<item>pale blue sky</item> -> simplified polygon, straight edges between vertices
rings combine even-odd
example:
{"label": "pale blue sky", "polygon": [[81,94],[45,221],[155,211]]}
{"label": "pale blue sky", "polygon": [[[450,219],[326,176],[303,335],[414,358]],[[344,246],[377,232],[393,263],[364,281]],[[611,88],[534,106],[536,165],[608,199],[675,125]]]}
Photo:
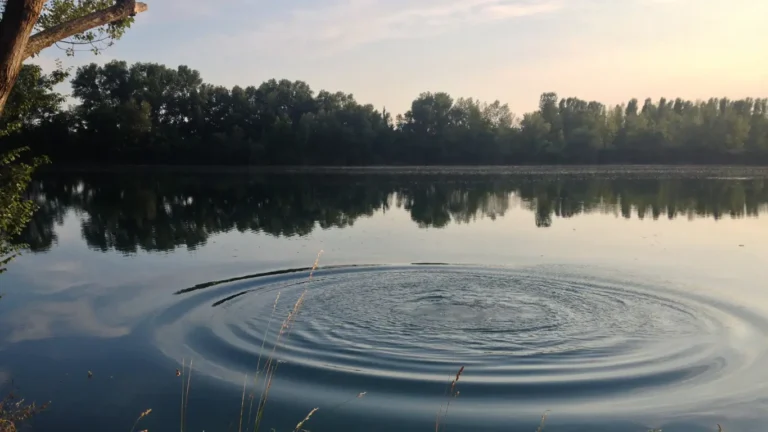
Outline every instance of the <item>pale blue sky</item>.
{"label": "pale blue sky", "polygon": [[768,1],[762,0],[216,0],[144,0],[149,6],[125,37],[98,57],[83,52],[70,59],[53,47],[33,61],[49,66],[58,57],[71,66],[114,59],[157,62],[174,67],[182,63],[199,70],[207,82],[224,85],[256,85],[269,78],[302,79],[315,90],[340,90],[354,94],[357,100],[400,113],[408,109],[411,101],[422,91],[447,91],[452,95],[507,102],[515,113],[534,110],[540,93],[547,91],[615,104],[633,97],[681,97],[690,98],[768,96],[768,33],[764,30]]}

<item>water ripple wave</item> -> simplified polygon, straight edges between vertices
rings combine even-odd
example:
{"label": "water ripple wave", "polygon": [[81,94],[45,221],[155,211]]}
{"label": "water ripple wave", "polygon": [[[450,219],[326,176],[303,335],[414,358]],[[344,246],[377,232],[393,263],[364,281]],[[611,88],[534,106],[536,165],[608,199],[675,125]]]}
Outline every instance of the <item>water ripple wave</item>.
{"label": "water ripple wave", "polygon": [[[293,269],[203,284],[177,292],[179,301],[155,318],[156,340],[161,350],[174,359],[193,356],[204,372],[242,386],[243,374],[254,372],[262,344],[271,350],[280,324],[304,289],[308,290],[304,306],[290,332],[274,352],[283,363],[279,373],[285,398],[330,401],[363,391],[384,396],[400,412],[434,412],[450,375],[463,365],[466,369],[461,382],[462,405],[477,416],[509,415],[510,407],[517,409],[631,413],[711,409],[753,400],[752,390],[768,381],[761,365],[766,359],[766,319],[742,306],[654,283],[603,275],[596,271],[554,266],[514,269],[436,265],[341,267],[319,270],[309,282],[307,269]],[[278,292],[281,297],[270,325],[272,312]]]}

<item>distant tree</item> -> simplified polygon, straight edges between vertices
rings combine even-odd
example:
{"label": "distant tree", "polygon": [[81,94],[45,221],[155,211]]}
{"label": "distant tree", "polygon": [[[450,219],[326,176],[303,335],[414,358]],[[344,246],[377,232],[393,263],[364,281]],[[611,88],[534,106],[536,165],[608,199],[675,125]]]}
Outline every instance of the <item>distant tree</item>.
{"label": "distant tree", "polygon": [[454,98],[446,93],[422,93],[412,102],[409,110],[392,121],[391,113],[357,102],[352,94],[322,90],[316,93],[303,81],[269,80],[257,86],[225,88],[204,83],[198,72],[182,65],[174,69],[156,64],[113,61],[101,66],[93,64],[76,69],[71,85],[78,104],[63,112],[60,107],[61,96],[52,93],[51,86],[65,75],[43,77],[38,70],[29,68],[24,81],[25,95],[19,101],[40,107],[22,120],[15,114],[6,119],[20,125],[18,133],[0,141],[0,145],[32,143],[34,153],[51,155],[56,161],[84,163],[304,165],[593,163],[768,163],[768,111],[765,99],[687,101],[680,99],[636,100],[609,108],[599,102],[543,93],[537,110],[523,115],[518,123],[506,104],[484,102],[471,98]]}

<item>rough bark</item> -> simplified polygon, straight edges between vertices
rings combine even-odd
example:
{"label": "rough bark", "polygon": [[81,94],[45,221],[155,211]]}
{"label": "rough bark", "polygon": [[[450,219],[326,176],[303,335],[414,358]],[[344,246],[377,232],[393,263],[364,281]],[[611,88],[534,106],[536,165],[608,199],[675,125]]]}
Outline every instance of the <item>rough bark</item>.
{"label": "rough bark", "polygon": [[20,71],[22,63],[25,58],[25,51],[31,32],[41,13],[45,0],[8,0],[0,24],[0,115],[7,100]]}
{"label": "rough bark", "polygon": [[30,37],[32,31],[41,13],[46,0],[8,0],[0,24],[0,114],[1,116],[5,105],[25,59],[52,45],[56,42],[67,38],[79,33],[126,18],[147,10],[147,5],[133,0],[117,0],[114,6],[66,22],[40,32]]}
{"label": "rough bark", "polygon": [[79,33],[129,17],[147,10],[147,4],[131,0],[118,2],[113,6],[58,25],[46,30],[40,32],[30,37],[24,52],[24,58],[31,56],[61,40],[65,39]]}

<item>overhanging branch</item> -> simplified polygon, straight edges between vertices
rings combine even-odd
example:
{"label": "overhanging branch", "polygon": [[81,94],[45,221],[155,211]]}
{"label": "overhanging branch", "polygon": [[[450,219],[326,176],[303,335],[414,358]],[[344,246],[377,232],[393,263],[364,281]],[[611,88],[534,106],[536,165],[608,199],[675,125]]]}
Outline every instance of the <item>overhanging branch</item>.
{"label": "overhanging branch", "polygon": [[137,2],[134,0],[123,0],[117,2],[114,6],[88,14],[84,16],[55,26],[32,35],[29,39],[24,54],[25,59],[54,44],[56,42],[97,27],[111,23],[137,14],[145,11],[149,8],[145,3]]}

